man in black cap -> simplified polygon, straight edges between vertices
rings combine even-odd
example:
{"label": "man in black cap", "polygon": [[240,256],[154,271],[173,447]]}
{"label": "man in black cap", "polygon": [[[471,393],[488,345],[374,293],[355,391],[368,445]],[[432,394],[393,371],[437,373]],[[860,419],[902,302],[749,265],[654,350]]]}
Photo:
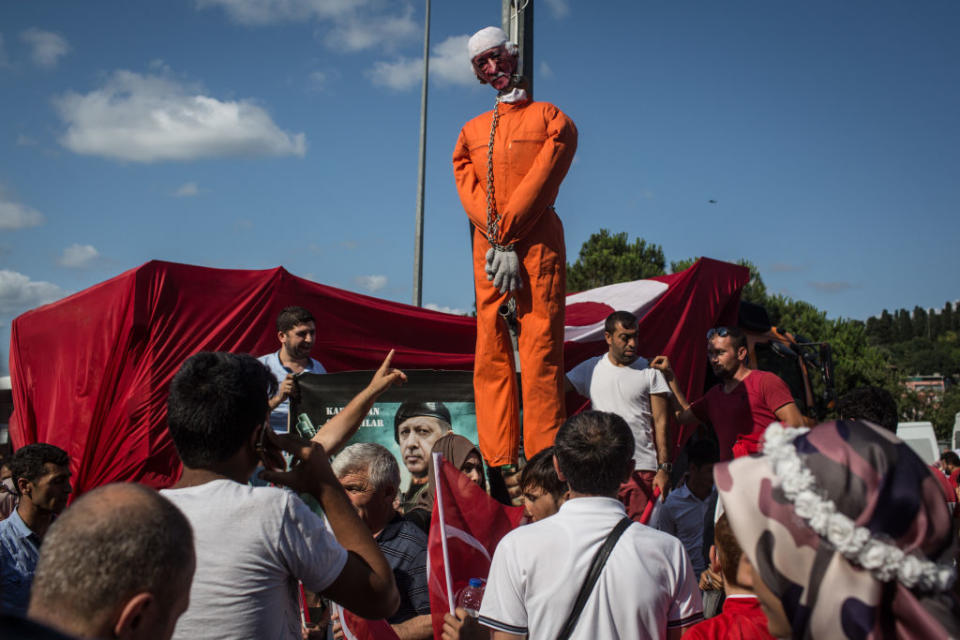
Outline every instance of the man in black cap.
{"label": "man in black cap", "polygon": [[405,514],[416,502],[419,495],[427,486],[428,476],[428,463],[433,444],[438,438],[452,429],[450,412],[442,402],[423,402],[407,401],[400,406],[395,416],[395,439],[399,446],[404,464],[411,475],[411,485],[401,494],[401,508]]}

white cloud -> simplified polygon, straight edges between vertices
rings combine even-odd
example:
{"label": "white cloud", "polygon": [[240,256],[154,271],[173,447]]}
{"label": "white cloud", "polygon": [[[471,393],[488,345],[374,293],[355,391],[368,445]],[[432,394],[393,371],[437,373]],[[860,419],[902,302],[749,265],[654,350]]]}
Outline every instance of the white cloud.
{"label": "white cloud", "polygon": [[386,275],[362,275],[354,278],[354,283],[358,286],[372,293],[382,290],[387,285],[388,279]]}
{"label": "white cloud", "polygon": [[[468,58],[467,47],[468,35],[450,36],[432,49],[430,60],[430,80],[442,83],[467,86],[477,83]],[[401,57],[391,62],[379,61],[367,72],[371,80],[375,85],[387,87],[396,90],[407,90],[419,85],[422,80],[423,58]]]}
{"label": "white cloud", "polygon": [[547,78],[551,78],[554,76],[553,72],[551,68],[545,61],[541,61],[539,67],[539,74],[543,77]]}
{"label": "white cloud", "polygon": [[67,41],[57,33],[45,31],[35,28],[30,28],[20,33],[20,39],[31,47],[31,58],[34,64],[41,67],[50,69],[56,66],[60,58],[70,52],[70,47]]}
{"label": "white cloud", "polygon": [[327,20],[349,13],[353,5],[358,3],[354,0],[197,0],[196,5],[201,8],[220,7],[236,22],[249,25],[263,25],[284,22],[295,22],[311,20]]}
{"label": "white cloud", "polygon": [[459,315],[467,315],[467,312],[463,310],[458,308],[454,308],[447,306],[441,306],[434,303],[428,303],[424,305],[424,308],[431,310],[450,314]]}
{"label": "white cloud", "polygon": [[322,38],[329,47],[336,50],[357,51],[374,47],[390,49],[422,34],[422,27],[413,20],[413,9],[409,2],[397,2],[390,0],[195,0],[199,8],[222,8],[233,21],[247,25],[258,26],[288,22],[317,22],[329,27]]}
{"label": "white cloud", "polygon": [[0,315],[12,315],[58,299],[64,296],[65,292],[55,284],[42,281],[33,281],[26,275],[10,270],[0,269]]}
{"label": "white cloud", "polygon": [[308,88],[314,91],[320,91],[324,89],[328,80],[328,77],[326,73],[321,71],[313,71],[307,75],[307,84]]}
{"label": "white cloud", "polygon": [[567,0],[545,0],[554,18],[560,19],[566,17],[569,13],[569,5]]}
{"label": "white cloud", "polygon": [[71,268],[83,268],[87,267],[101,255],[92,245],[82,245],[75,243],[64,249],[63,253],[57,262],[61,266]]}
{"label": "white cloud", "polygon": [[45,219],[42,213],[25,205],[21,204],[10,199],[0,189],[0,230],[14,230],[38,226],[44,223]]}
{"label": "white cloud", "polygon": [[158,161],[186,161],[216,156],[289,155],[304,156],[306,152],[305,134],[284,132],[273,122],[267,111],[250,100],[224,101],[198,93],[196,89],[166,77],[120,70],[113,73],[101,87],[86,94],[69,93],[55,99],[54,104],[67,129],[59,142],[75,153],[146,163]]}
{"label": "white cloud", "polygon": [[187,182],[180,186],[173,194],[176,197],[191,197],[196,196],[201,192],[196,182]]}
{"label": "white cloud", "polygon": [[331,49],[355,52],[378,46],[389,49],[422,35],[422,27],[412,20],[413,8],[407,6],[401,15],[383,15],[354,13],[337,20],[324,39],[326,43]]}

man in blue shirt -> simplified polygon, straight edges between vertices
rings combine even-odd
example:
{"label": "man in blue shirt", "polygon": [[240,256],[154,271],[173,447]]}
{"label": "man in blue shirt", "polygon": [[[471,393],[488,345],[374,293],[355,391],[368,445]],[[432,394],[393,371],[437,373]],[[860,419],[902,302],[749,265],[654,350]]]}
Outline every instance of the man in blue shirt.
{"label": "man in blue shirt", "polygon": [[277,393],[269,399],[270,424],[274,431],[288,431],[289,397],[295,393],[294,375],[304,372],[323,374],[327,372],[320,362],[310,357],[316,336],[316,323],[311,313],[303,307],[291,306],[283,309],[277,319],[278,338],[281,344],[279,351],[259,357],[258,360],[267,366],[277,379],[279,385]]}
{"label": "man in blue shirt", "polygon": [[400,607],[387,621],[400,638],[411,640],[426,640],[433,637],[426,570],[427,536],[417,525],[402,518],[394,505],[399,492],[400,478],[399,466],[393,455],[384,447],[375,443],[357,443],[344,448],[333,461],[332,468],[355,509],[372,533],[392,570],[401,598]]}
{"label": "man in blue shirt", "polygon": [[19,506],[8,518],[0,522],[0,613],[24,616],[29,603],[30,591],[42,539],[54,518],[64,510],[71,492],[69,458],[64,450],[49,444],[39,443],[25,446],[16,451],[11,461],[15,489],[19,495]]}

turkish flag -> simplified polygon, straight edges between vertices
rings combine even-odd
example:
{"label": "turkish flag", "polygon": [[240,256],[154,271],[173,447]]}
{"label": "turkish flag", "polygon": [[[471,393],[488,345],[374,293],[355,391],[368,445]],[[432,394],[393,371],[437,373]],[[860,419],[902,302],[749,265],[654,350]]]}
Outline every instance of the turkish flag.
{"label": "turkish flag", "polygon": [[348,640],[400,640],[390,625],[383,619],[374,620],[362,619],[333,601],[332,605],[339,618],[343,635]]}
{"label": "turkish flag", "polygon": [[[691,403],[703,394],[707,366],[706,331],[717,326],[736,326],[741,289],[750,281],[749,268],[707,258],[703,258],[682,272],[637,281],[618,283],[568,295],[566,299],[564,360],[566,372],[588,358],[607,352],[608,348],[604,338],[604,321],[612,311],[623,310],[633,313],[639,319],[638,353],[649,361],[661,353],[669,357],[681,388]],[[567,397],[568,414],[578,413],[589,406],[589,401],[572,392]],[[678,435],[672,449],[677,452],[695,428],[690,426],[683,426],[673,431]]]}
{"label": "turkish flag", "polygon": [[494,550],[502,537],[519,525],[523,517],[523,508],[503,505],[492,498],[439,454],[434,454],[435,483],[436,491],[428,541],[428,580],[432,619],[435,638],[441,638],[444,614],[453,611],[457,595],[472,578],[487,579]]}

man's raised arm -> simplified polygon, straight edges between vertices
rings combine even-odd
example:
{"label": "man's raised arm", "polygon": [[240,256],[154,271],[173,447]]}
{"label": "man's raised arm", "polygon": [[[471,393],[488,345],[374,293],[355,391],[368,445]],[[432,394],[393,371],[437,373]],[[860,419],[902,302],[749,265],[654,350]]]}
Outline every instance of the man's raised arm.
{"label": "man's raised arm", "polygon": [[330,466],[328,454],[319,444],[286,434],[277,434],[267,427],[264,432],[270,447],[276,447],[294,455],[301,462],[288,471],[266,470],[261,473],[261,478],[268,482],[286,486],[298,492],[310,494],[320,503],[336,539],[347,551],[347,560],[339,575],[322,593],[356,614],[369,619],[386,618],[394,614],[401,603],[393,572],[368,528],[360,518]]}
{"label": "man's raised arm", "polygon": [[327,422],[323,426],[311,440],[321,445],[328,454],[333,455],[354,435],[362,422],[369,412],[377,398],[391,386],[405,382],[407,378],[402,371],[391,367],[391,361],[395,351],[391,350],[371,380],[367,387],[351,400],[345,408]]}
{"label": "man's raised arm", "polygon": [[663,355],[659,355],[650,362],[650,368],[659,370],[664,376],[670,388],[676,403],[675,410],[675,416],[678,422],[685,424],[695,425],[701,422],[693,412],[689,403],[686,398],[677,381],[667,356]]}

